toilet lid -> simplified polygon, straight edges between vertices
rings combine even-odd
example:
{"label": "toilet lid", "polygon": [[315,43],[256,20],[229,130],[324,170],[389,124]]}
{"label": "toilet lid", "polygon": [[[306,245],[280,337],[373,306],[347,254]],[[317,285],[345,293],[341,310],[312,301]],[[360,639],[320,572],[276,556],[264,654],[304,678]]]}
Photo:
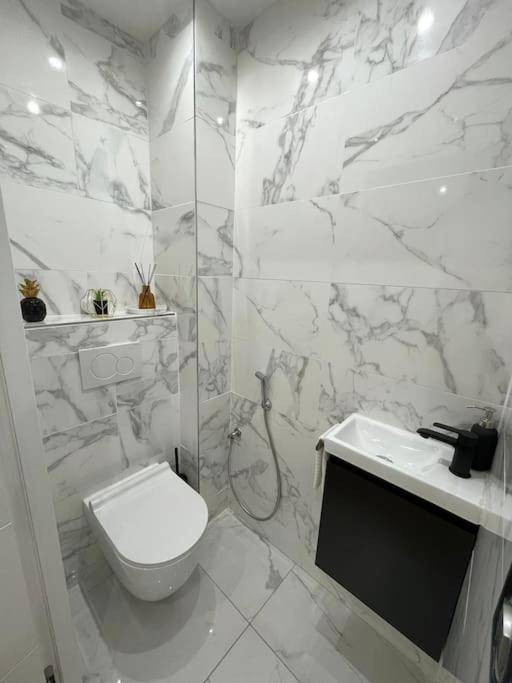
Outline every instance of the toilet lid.
{"label": "toilet lid", "polygon": [[150,466],[95,494],[85,501],[103,528],[118,553],[129,563],[143,566],[165,564],[178,559],[192,549],[204,532],[208,519],[208,510],[203,498],[172,471],[168,463]]}

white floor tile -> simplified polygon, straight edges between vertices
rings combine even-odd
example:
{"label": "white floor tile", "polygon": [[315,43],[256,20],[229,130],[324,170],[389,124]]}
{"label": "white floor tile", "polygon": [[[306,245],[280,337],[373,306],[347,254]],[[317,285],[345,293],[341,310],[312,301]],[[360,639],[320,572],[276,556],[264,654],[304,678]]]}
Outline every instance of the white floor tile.
{"label": "white floor tile", "polygon": [[252,683],[296,683],[297,679],[293,676],[274,653],[250,626],[210,676],[207,683]]}
{"label": "white floor tile", "polygon": [[427,679],[419,668],[405,658],[390,644],[346,606],[307,574],[296,567],[287,577],[253,622],[254,628],[279,655],[299,680],[304,683],[426,683]]}
{"label": "white floor tile", "polygon": [[243,525],[230,511],[226,511],[213,520],[203,538],[199,562],[215,582],[247,619],[252,619],[265,602],[278,587],[294,564],[277,549]]}
{"label": "white floor tile", "polygon": [[[91,658],[97,652],[99,661],[88,661],[89,676],[88,681],[102,683],[133,683],[143,681],[147,683],[202,683],[244,630],[248,624],[205,573],[198,567],[184,586],[173,597],[157,603],[143,602],[134,598],[125,591],[113,577],[91,590],[87,595],[101,636],[102,644],[90,642],[95,638],[94,631],[84,634],[85,621],[81,619],[80,640],[88,643],[81,650]],[[111,661],[106,663],[104,645],[109,650]]]}

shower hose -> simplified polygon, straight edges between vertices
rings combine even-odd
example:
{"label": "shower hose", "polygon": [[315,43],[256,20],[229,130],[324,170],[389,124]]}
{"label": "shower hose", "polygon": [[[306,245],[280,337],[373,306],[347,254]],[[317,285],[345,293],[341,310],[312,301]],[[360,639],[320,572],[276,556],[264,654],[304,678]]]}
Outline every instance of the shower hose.
{"label": "shower hose", "polygon": [[262,401],[261,405],[264,415],[264,421],[276,474],[276,500],[270,513],[266,515],[256,515],[239,496],[235,488],[233,480],[234,476],[232,470],[232,462],[233,444],[235,440],[239,440],[241,436],[241,431],[238,427],[229,434],[228,471],[228,478],[231,490],[238,504],[246,514],[255,520],[261,522],[270,520],[276,513],[280,505],[282,494],[282,481],[275,444],[269,422],[269,414],[272,408],[271,401],[267,398],[266,387],[267,377],[258,371],[255,376],[260,380],[262,387]]}

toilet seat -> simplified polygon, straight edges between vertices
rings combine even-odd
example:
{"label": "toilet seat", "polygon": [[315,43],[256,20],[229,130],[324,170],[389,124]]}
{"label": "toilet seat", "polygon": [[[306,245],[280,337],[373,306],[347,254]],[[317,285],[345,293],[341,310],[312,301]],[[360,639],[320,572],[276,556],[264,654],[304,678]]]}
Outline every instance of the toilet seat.
{"label": "toilet seat", "polygon": [[167,462],[150,466],[108,487],[84,500],[116,554],[128,565],[138,568],[156,568],[178,562],[186,557],[195,547],[204,533],[208,520],[208,510],[205,502],[197,493],[173,472]]}

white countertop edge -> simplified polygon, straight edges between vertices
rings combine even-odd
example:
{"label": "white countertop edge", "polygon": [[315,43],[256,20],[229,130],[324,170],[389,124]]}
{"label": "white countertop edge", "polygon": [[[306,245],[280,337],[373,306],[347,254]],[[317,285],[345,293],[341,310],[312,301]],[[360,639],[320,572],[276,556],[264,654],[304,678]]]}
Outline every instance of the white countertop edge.
{"label": "white countertop edge", "polygon": [[104,323],[108,323],[123,320],[134,320],[151,318],[170,317],[176,316],[176,312],[172,311],[158,311],[153,310],[146,313],[117,313],[112,316],[96,317],[83,314],[74,314],[49,316],[43,321],[35,323],[24,323],[25,331],[37,330],[56,327]]}

